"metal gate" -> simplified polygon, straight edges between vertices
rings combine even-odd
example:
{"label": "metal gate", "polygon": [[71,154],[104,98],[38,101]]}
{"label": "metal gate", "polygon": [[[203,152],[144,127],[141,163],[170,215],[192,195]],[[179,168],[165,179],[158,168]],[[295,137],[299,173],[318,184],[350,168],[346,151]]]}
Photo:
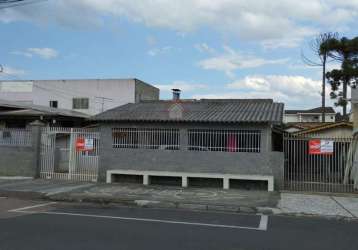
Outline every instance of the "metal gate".
{"label": "metal gate", "polygon": [[[353,159],[349,157],[351,152],[352,138],[336,138],[320,137],[309,135],[305,136],[301,135],[296,136],[288,135],[284,135],[284,146],[285,162],[284,171],[285,189],[293,191],[324,192],[349,193],[354,192],[353,181],[349,178],[345,178],[346,165]],[[312,152],[312,144],[314,148],[313,141],[318,142],[323,141],[331,145],[329,152]]]}
{"label": "metal gate", "polygon": [[57,179],[83,181],[97,181],[98,173],[99,151],[99,143],[100,135],[97,131],[86,129],[63,128],[55,127],[47,127],[42,129],[41,137],[40,172],[40,177],[46,179]]}

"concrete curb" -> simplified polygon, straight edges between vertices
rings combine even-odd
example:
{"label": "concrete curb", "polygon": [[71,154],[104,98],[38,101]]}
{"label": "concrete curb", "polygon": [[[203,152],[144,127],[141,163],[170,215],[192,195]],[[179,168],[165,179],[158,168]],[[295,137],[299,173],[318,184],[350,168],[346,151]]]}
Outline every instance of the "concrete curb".
{"label": "concrete curb", "polygon": [[109,198],[101,197],[88,197],[80,196],[76,197],[72,196],[56,195],[51,196],[46,196],[45,198],[46,200],[68,202],[78,202],[91,203],[108,204],[112,203],[121,205],[137,207],[150,208],[158,208],[181,209],[187,210],[208,211],[225,212],[236,213],[255,214],[259,213],[269,215],[274,213],[274,208],[270,208],[260,209],[255,207],[239,206],[212,204],[193,203],[172,201],[143,200],[133,199],[124,199],[108,197]]}
{"label": "concrete curb", "polygon": [[21,191],[14,191],[0,190],[0,197],[6,197],[22,199],[27,200],[31,200],[29,199],[36,200],[42,200],[46,199],[46,195],[42,193],[37,192]]}
{"label": "concrete curb", "polygon": [[80,196],[70,196],[63,194],[48,195],[44,193],[23,191],[6,191],[0,190],[0,197],[6,197],[23,199],[28,200],[30,199],[35,200],[42,200],[62,202],[96,203],[99,204],[114,204],[133,207],[153,208],[181,209],[186,210],[207,211],[222,212],[236,213],[255,214],[259,213],[261,214],[270,215],[275,213],[275,208],[262,208],[243,206],[238,206],[214,204],[191,203],[185,202],[169,201],[165,201],[147,200],[119,198],[105,197],[91,197],[79,195]]}
{"label": "concrete curb", "polygon": [[197,211],[223,212],[228,213],[253,214],[271,215],[275,215],[295,217],[321,217],[329,219],[342,220],[358,220],[358,218],[354,218],[341,216],[309,214],[305,213],[296,213],[298,212],[291,213],[283,212],[280,208],[266,207],[258,207],[238,206],[214,204],[191,203],[185,202],[163,201],[118,198],[106,197],[91,197],[82,195],[72,196],[61,194],[50,195],[38,192],[20,191],[8,191],[0,190],[0,197],[19,198],[17,199],[50,201],[65,202],[90,203],[101,204],[113,204],[121,206],[149,208],[166,209],[175,209]]}
{"label": "concrete curb", "polygon": [[35,178],[31,177],[17,176],[0,176],[0,180],[32,180]]}
{"label": "concrete curb", "polygon": [[41,200],[46,201],[69,202],[105,204],[112,204],[121,206],[149,208],[166,209],[176,209],[198,211],[224,212],[229,213],[253,214],[274,215],[296,217],[321,217],[329,219],[342,220],[358,220],[355,216],[354,218],[335,215],[323,215],[293,212],[291,213],[285,212],[276,207],[258,207],[238,206],[214,204],[191,203],[185,202],[163,201],[120,198],[106,197],[92,197],[81,195],[73,196],[75,195],[70,196],[62,193],[62,194],[49,195],[44,193],[24,191],[12,191],[0,190],[0,197],[5,197],[22,199],[27,200]]}

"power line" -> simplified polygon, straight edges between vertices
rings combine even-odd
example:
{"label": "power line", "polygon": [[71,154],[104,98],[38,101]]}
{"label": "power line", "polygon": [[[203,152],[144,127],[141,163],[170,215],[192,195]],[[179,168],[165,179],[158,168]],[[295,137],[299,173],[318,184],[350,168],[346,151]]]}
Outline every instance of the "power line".
{"label": "power line", "polygon": [[101,105],[101,112],[104,112],[104,107],[105,101],[114,101],[112,98],[100,97],[95,96],[95,98],[97,98],[102,100]]}
{"label": "power line", "polygon": [[[68,100],[73,100],[73,95],[74,91],[68,92],[65,91],[67,90],[63,90],[57,89],[53,87],[45,88],[47,87],[36,85],[38,84],[33,84],[34,87],[41,89],[48,92],[52,94],[56,93],[57,94]],[[86,93],[89,95],[87,97],[92,100],[97,104],[100,104],[101,106],[102,107],[98,110],[103,112],[104,110],[105,101],[106,102],[114,102],[114,99],[101,96],[93,96],[93,94]],[[81,92],[80,96],[81,95],[86,94]],[[97,101],[97,99],[101,99],[101,101]],[[80,93],[79,91],[77,94]]]}
{"label": "power line", "polygon": [[[115,99],[99,96],[94,96],[94,94],[89,92],[81,91],[70,90],[66,91],[65,89],[60,89],[53,86],[47,88],[34,83],[34,86],[40,88],[45,88],[49,91],[47,92],[54,92],[63,93],[63,94],[68,96],[73,97],[74,95],[75,94],[79,96],[84,96],[88,97],[92,99],[99,98],[103,98],[107,101],[109,102],[113,102],[114,100]],[[99,103],[98,101],[97,103]]]}
{"label": "power line", "polygon": [[[116,101],[112,98],[110,98],[102,96],[96,96],[92,93],[87,92],[83,91],[79,91],[69,90],[67,91],[63,89],[59,89],[53,86],[49,87],[41,86],[37,84],[33,83],[33,87],[41,89],[49,93],[58,95],[67,100],[72,101],[74,96],[74,94],[79,96],[83,96],[86,95],[86,97],[92,100],[93,100],[93,102],[101,105],[99,111],[104,111],[104,108],[105,102],[112,102]],[[7,74],[4,70],[1,64],[0,65],[0,73],[7,75],[8,77],[12,77],[17,80],[20,80],[15,76],[10,75],[12,74]]]}
{"label": "power line", "polygon": [[12,8],[13,7],[22,6],[39,2],[48,1],[46,0],[0,0],[0,9]]}

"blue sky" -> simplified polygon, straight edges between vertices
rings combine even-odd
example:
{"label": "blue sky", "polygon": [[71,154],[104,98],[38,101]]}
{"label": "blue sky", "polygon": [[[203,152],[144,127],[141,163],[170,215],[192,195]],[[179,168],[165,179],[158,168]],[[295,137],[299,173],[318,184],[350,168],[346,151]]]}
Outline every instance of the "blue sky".
{"label": "blue sky", "polygon": [[[184,98],[272,98],[277,101],[285,102],[287,108],[308,108],[320,105],[320,69],[305,66],[301,59],[301,50],[311,56],[306,44],[320,32],[337,31],[342,35],[350,37],[357,36],[358,0],[341,1],[337,0],[303,0],[299,1],[285,0],[270,1],[226,0],[185,0],[179,1],[151,0],[80,0],[76,1],[64,0],[49,0],[26,6],[0,10],[0,64],[4,65],[5,73],[0,76],[4,79],[130,78],[134,77],[155,85],[161,89],[161,98],[170,98],[170,89],[174,87],[182,89]],[[329,67],[336,67],[337,63],[332,62]]]}

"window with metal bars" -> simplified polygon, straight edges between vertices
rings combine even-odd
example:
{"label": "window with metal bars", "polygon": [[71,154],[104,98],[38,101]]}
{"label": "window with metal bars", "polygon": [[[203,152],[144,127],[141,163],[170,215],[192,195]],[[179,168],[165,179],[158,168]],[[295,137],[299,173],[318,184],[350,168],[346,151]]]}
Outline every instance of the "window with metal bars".
{"label": "window with metal bars", "polygon": [[172,150],[180,150],[180,136],[179,129],[173,129],[151,128],[113,128],[112,130],[113,148],[128,148],[149,149]]}
{"label": "window with metal bars", "polygon": [[193,129],[188,131],[188,149],[195,151],[210,151],[233,152],[252,152],[259,153],[261,149],[261,130],[220,130],[198,129]]}
{"label": "window with metal bars", "polygon": [[73,98],[72,103],[73,110],[74,109],[89,109],[89,98]]}

